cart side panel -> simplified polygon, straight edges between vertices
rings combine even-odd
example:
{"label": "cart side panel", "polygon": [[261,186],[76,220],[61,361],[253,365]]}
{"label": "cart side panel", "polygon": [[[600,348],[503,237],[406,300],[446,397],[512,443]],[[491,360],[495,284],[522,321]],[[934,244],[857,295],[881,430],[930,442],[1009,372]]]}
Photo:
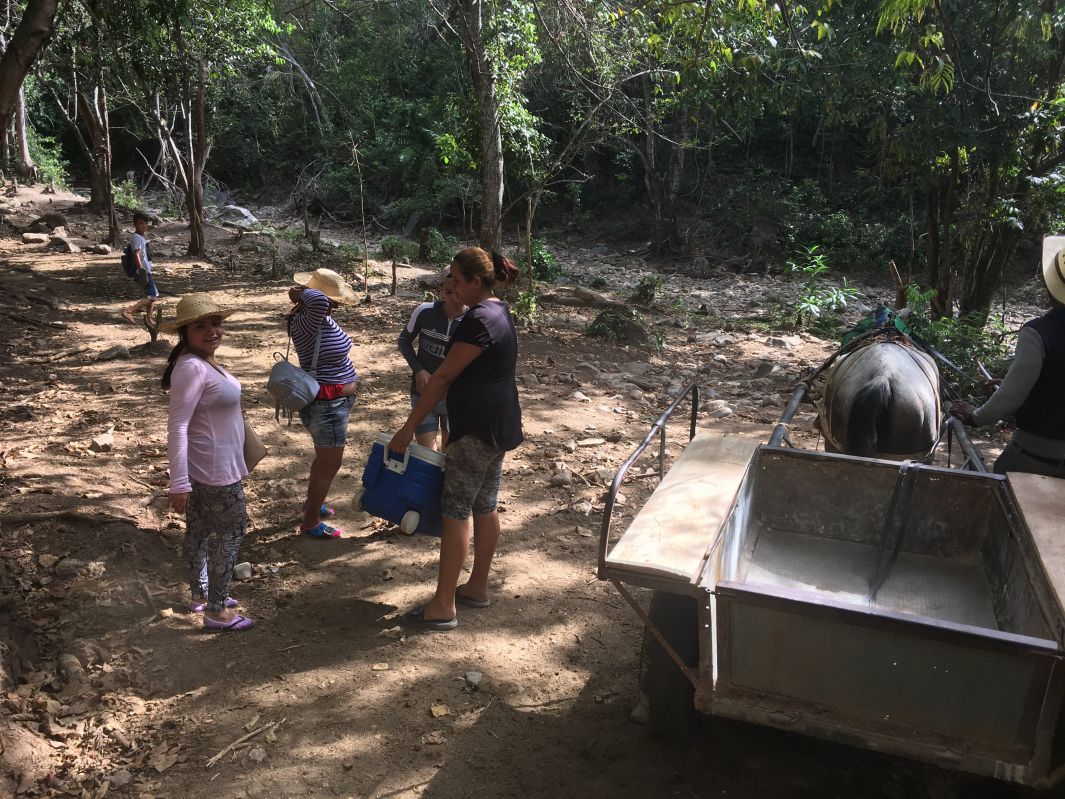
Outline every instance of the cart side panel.
{"label": "cart side panel", "polygon": [[945,741],[955,743],[958,751],[978,754],[1023,767],[1030,762],[1036,747],[1036,731],[1055,660],[1053,643],[1003,634],[981,635],[949,623],[930,630],[891,615],[854,612],[837,606],[808,603],[782,593],[768,592],[724,582],[716,590],[718,679],[714,694],[727,700],[758,695],[760,706],[779,704],[778,726],[789,728],[788,714],[836,727],[847,727],[860,738],[866,733],[896,735],[919,747],[922,736],[940,753]]}
{"label": "cart side panel", "polygon": [[[899,474],[899,464],[835,454],[764,448],[759,459],[760,478],[767,489],[756,499],[754,513],[765,527],[862,544],[880,545],[883,523]],[[978,556],[987,530],[987,520],[995,500],[987,483],[1003,480],[998,476],[921,466],[906,513],[905,549],[914,553],[945,557]]]}

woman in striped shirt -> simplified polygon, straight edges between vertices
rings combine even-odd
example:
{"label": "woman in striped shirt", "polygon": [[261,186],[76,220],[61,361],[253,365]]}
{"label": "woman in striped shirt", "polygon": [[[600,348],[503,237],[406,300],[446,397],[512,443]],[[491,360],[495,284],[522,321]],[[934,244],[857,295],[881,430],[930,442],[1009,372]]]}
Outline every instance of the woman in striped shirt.
{"label": "woman in striped shirt", "polygon": [[332,311],[345,300],[354,299],[356,295],[337,272],[324,268],[311,272],[294,274],[294,280],[299,284],[288,291],[294,306],[288,314],[290,334],[301,366],[318,380],[320,389],[316,399],[298,414],[311,435],[316,455],[311,465],[308,488],[300,534],[323,539],[339,538],[343,531],[324,522],[334,511],[325,502],[331,484],[342,463],[350,410],[356,399],[356,372],[348,354],[353,342],[331,316]]}

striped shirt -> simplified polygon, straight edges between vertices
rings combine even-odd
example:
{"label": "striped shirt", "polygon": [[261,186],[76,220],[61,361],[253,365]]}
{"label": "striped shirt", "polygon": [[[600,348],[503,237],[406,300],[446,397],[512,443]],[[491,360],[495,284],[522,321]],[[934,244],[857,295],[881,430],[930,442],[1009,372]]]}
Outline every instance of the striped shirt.
{"label": "striped shirt", "polygon": [[318,290],[307,288],[302,292],[301,301],[304,307],[291,318],[291,335],[301,368],[311,373],[317,335],[320,326],[323,332],[315,377],[319,383],[325,385],[349,384],[357,380],[356,372],[348,354],[352,344],[351,339],[329,314],[330,302],[327,296]]}

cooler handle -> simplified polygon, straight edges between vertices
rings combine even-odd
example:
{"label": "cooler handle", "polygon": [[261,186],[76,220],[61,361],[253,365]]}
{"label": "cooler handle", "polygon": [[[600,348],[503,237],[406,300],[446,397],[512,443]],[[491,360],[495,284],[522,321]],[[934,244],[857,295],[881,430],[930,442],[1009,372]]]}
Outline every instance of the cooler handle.
{"label": "cooler handle", "polygon": [[398,455],[393,455],[392,451],[386,446],[384,448],[384,465],[386,469],[401,475],[405,472],[410,454],[409,447],[405,450],[401,461]]}

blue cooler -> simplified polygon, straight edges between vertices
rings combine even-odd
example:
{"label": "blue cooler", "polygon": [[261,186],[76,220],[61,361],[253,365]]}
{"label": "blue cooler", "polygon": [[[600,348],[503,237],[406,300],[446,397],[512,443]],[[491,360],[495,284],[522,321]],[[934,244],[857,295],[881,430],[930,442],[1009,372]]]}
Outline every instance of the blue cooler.
{"label": "blue cooler", "polygon": [[387,449],[392,434],[379,433],[376,438],[362,476],[362,489],[354,497],[352,503],[353,508],[387,520],[399,526],[404,533],[411,534],[418,533],[439,536],[441,532],[441,498],[445,458],[444,454],[412,442],[402,457],[396,456]]}

